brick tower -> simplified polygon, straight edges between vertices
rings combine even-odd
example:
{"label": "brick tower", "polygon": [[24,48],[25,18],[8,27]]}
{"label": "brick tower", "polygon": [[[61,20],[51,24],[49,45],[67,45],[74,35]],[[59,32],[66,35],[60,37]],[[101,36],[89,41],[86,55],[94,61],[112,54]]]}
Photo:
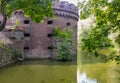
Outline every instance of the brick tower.
{"label": "brick tower", "polygon": [[[22,10],[18,10],[14,12],[13,13],[12,19],[9,21],[7,23],[8,26],[6,28],[11,24],[12,24],[13,20],[17,19],[18,23],[16,21],[17,25],[17,26],[14,27],[22,31],[18,33],[22,34],[21,35],[20,39],[22,40],[21,43],[15,43],[16,47],[18,45],[17,49],[21,51],[25,58],[56,58],[56,55],[54,49],[52,52],[49,48],[53,43],[56,44],[58,42],[54,43],[53,36],[53,30],[55,26],[59,27],[60,29],[67,28],[71,28],[73,31],[73,41],[72,46],[74,53],[75,57],[77,54],[77,23],[79,18],[78,11],[77,7],[70,3],[63,1],[59,2],[58,0],[53,0],[52,7],[55,17],[53,18],[44,18],[44,22],[40,23],[36,23],[31,21],[31,19],[24,16],[24,12]],[[9,30],[8,28],[5,32]],[[17,38],[14,38],[15,41]],[[16,34],[19,32],[14,33]],[[17,37],[19,36],[14,36]],[[10,34],[9,36],[11,36]]]}

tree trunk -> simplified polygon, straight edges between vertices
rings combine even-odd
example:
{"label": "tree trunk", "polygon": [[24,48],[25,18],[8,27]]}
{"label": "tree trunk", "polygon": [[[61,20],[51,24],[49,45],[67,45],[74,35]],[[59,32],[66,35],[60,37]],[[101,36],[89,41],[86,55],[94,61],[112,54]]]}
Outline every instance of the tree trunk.
{"label": "tree trunk", "polygon": [[2,0],[1,3],[1,14],[3,17],[3,19],[0,25],[0,31],[2,31],[5,27],[7,19],[7,15],[5,13],[5,6],[8,1],[9,0]]}

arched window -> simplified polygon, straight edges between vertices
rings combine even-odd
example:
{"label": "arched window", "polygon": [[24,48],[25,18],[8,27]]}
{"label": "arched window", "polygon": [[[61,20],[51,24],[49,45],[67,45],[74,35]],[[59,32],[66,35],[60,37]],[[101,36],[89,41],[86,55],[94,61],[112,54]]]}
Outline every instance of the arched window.
{"label": "arched window", "polygon": [[63,13],[63,18],[65,18],[65,15]]}
{"label": "arched window", "polygon": [[62,14],[59,14],[60,17],[62,17]]}
{"label": "arched window", "polygon": [[15,15],[19,12],[17,11],[15,11],[14,14]]}
{"label": "arched window", "polygon": [[19,11],[19,15],[23,15],[23,11]]}
{"label": "arched window", "polygon": [[68,18],[68,15],[66,15],[66,18]]}
{"label": "arched window", "polygon": [[54,15],[58,17],[59,16],[58,13],[54,13],[56,14]]}
{"label": "arched window", "polygon": [[68,18],[72,17],[70,16],[69,14]]}

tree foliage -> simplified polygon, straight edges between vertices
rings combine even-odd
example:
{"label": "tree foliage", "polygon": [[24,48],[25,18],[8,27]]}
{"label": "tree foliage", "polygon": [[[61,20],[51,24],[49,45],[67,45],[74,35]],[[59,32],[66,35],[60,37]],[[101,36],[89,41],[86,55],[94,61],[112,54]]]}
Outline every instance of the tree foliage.
{"label": "tree foliage", "polygon": [[8,46],[1,41],[0,42],[0,48],[1,54],[0,52],[1,56],[6,56],[10,55],[10,50]]}
{"label": "tree foliage", "polygon": [[[20,58],[21,56],[20,50],[19,52],[17,49],[10,49],[10,47],[6,44],[4,44],[1,40],[0,43],[0,57],[3,57],[4,60],[4,57],[9,58],[11,57],[13,60],[17,60],[19,56]],[[2,60],[1,58],[0,60]]]}
{"label": "tree foliage", "polygon": [[[113,49],[113,44],[111,39],[107,37],[111,34],[114,33],[118,33],[118,34],[115,38],[115,43],[117,43],[120,47],[120,0],[110,0],[112,1],[106,0],[89,0],[88,2],[84,1],[79,3],[80,11],[81,9],[80,14],[80,18],[83,19],[89,18],[90,16],[94,16],[95,22],[95,26],[92,26],[90,32],[86,34],[86,37],[82,38],[80,42],[81,42],[81,48],[85,51],[91,52],[95,54],[96,55],[98,55],[98,50],[104,48],[108,48],[112,47]],[[119,52],[118,55],[120,55]]]}
{"label": "tree foliage", "polygon": [[60,60],[68,60],[72,59],[73,52],[72,49],[72,34],[73,36],[72,32],[73,33],[71,29],[66,29],[66,28],[62,30],[58,30],[60,29],[56,27],[54,29],[54,34],[53,32],[54,36],[54,37],[58,38],[62,41],[60,41],[58,46],[57,47],[57,59]]}
{"label": "tree foliage", "polygon": [[0,0],[0,4],[1,4],[0,6],[1,10],[0,8],[0,13],[1,13],[4,19],[3,20],[2,24],[1,25],[3,26],[0,26],[0,30],[2,30],[5,26],[7,18],[10,17],[12,12],[16,10],[20,10],[19,9],[23,10],[26,16],[30,17],[33,21],[38,22],[40,22],[46,15],[46,17],[50,17],[53,16],[52,7],[51,8],[52,0]]}

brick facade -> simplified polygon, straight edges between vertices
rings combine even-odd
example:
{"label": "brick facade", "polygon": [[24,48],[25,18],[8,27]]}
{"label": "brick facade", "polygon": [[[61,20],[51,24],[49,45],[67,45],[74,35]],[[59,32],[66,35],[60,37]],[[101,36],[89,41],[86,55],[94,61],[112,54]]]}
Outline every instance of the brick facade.
{"label": "brick facade", "polygon": [[[8,33],[10,37],[9,37],[10,41],[13,41],[14,39],[14,44],[13,47],[14,47],[20,51],[22,51],[21,52],[25,58],[54,58],[56,57],[55,52],[55,50],[51,51],[48,47],[52,44],[54,43],[54,38],[52,36],[54,27],[56,26],[60,28],[60,29],[67,28],[72,28],[74,34],[73,35],[73,46],[74,54],[77,55],[77,23],[79,18],[78,11],[77,7],[72,4],[69,3],[64,1],[59,2],[56,0],[54,0],[52,4],[53,11],[55,16],[54,18],[46,18],[45,17],[44,22],[40,23],[36,23],[32,22],[30,18],[25,17],[23,11],[19,10],[14,12],[13,13],[11,20],[8,21],[7,24],[6,28],[0,33],[5,33],[5,37]],[[13,39],[10,39],[13,36],[11,35],[14,34],[15,38],[14,36]],[[12,32],[14,29],[16,31],[13,33]],[[16,26],[14,23],[16,22],[17,24]],[[13,24],[14,25],[15,28],[13,28]],[[0,18],[2,19],[1,16]],[[16,19],[17,21],[15,21]],[[12,28],[12,31],[11,30]]]}

